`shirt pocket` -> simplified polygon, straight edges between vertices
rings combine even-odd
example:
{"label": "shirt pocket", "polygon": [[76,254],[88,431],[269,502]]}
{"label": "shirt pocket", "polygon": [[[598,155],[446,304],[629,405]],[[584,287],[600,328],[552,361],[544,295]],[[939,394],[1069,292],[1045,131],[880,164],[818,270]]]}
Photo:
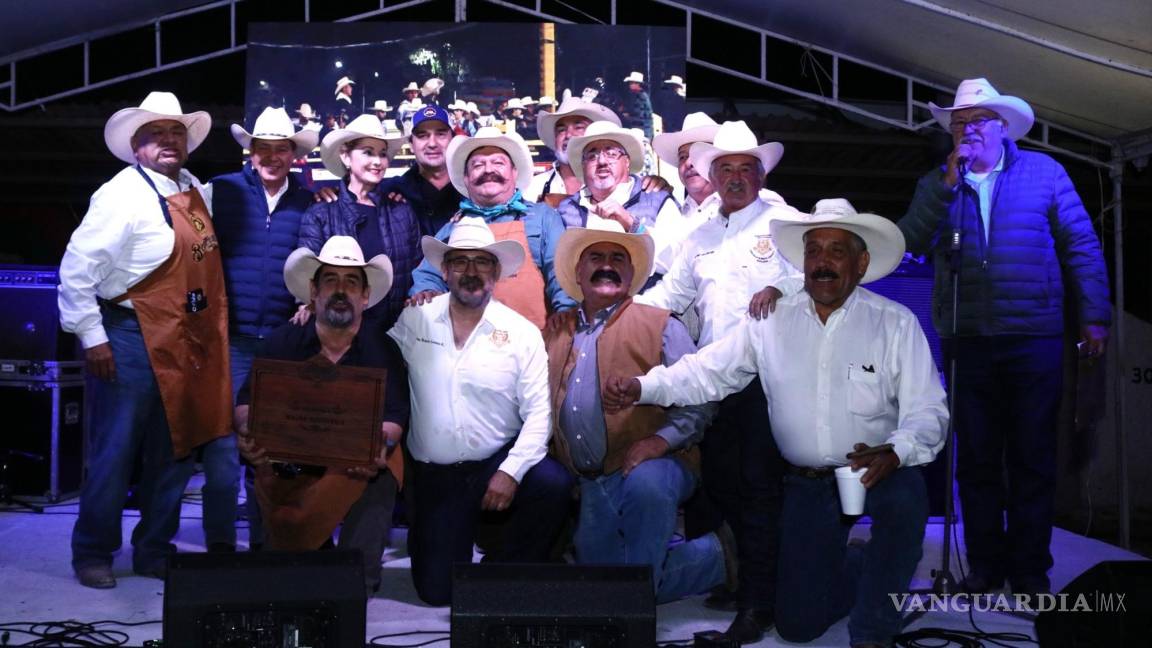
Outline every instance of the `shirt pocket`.
{"label": "shirt pocket", "polygon": [[849,410],[855,415],[866,418],[872,418],[883,415],[886,410],[886,405],[881,380],[877,374],[853,368],[849,375],[848,386],[848,398]]}

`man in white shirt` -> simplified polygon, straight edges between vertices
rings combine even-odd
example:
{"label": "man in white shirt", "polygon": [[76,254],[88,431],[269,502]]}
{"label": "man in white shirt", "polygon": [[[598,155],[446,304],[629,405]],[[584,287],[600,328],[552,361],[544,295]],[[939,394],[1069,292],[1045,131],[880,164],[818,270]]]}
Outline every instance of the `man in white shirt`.
{"label": "man in white shirt", "polygon": [[619,117],[610,109],[602,105],[586,101],[579,97],[569,97],[563,101],[555,112],[539,114],[536,123],[537,134],[546,147],[552,150],[555,157],[552,168],[535,175],[525,193],[527,199],[535,202],[548,201],[553,208],[564,198],[577,192],[583,183],[575,174],[567,153],[568,144],[573,138],[583,135],[590,124],[597,121],[606,121],[620,127]]}
{"label": "man in white shirt", "polygon": [[440,270],[450,290],[422,306],[406,308],[389,334],[398,344],[410,369],[412,423],[406,445],[411,458],[411,524],[408,542],[415,587],[420,598],[433,606],[451,603],[451,564],[470,561],[477,521],[482,511],[509,512],[502,551],[486,559],[525,562],[545,562],[567,511],[573,480],[564,467],[546,455],[551,426],[546,353],[539,329],[530,321],[491,297],[496,281],[504,274],[514,274],[525,260],[524,248],[516,241],[497,241],[481,217],[463,217],[456,223],[446,244],[430,236],[421,241],[426,260]]}
{"label": "man in white shirt", "polygon": [[[769,226],[777,218],[795,219],[799,214],[774,193],[766,200],[760,192],[766,174],[777,164],[784,151],[779,143],[760,144],[744,122],[727,122],[718,128],[712,143],[696,142],[690,148],[690,163],[697,169],[706,170],[720,200],[717,215],[688,234],[670,269],[656,286],[636,298],[636,302],[668,309],[679,314],[692,307],[700,319],[699,347],[703,348],[740,325],[749,315],[765,317],[778,297],[801,290],[801,274],[777,253]],[[704,602],[710,607],[740,610],[728,631],[736,639],[755,642],[773,622],[779,490],[783,464],[762,415],[766,407],[762,390],[754,383],[720,403],[716,419],[702,441],[702,496],[686,505],[686,529],[690,538],[711,531],[725,519],[732,527],[738,540],[740,560],[740,588],[735,602],[720,593]]]}
{"label": "man in white shirt", "polygon": [[88,212],[70,240],[60,268],[59,306],[62,329],[75,333],[83,346],[92,387],[93,406],[86,463],[87,473],[72,539],[72,564],[81,585],[97,588],[116,587],[111,560],[121,544],[121,514],[136,459],[142,454],[143,472],[138,490],[141,518],[132,535],[134,572],[163,579],[172,538],[178,529],[181,499],[195,462],[188,456],[197,447],[231,432],[226,298],[218,244],[200,181],[183,168],[189,153],[206,139],[212,120],[206,112],[184,113],[173,94],[153,91],[139,106],[119,110],[105,125],[105,142],[116,157],[129,164],[93,195]]}
{"label": "man in white shirt", "polygon": [[680,182],[684,186],[685,192],[681,205],[681,214],[687,221],[686,228],[688,233],[717,213],[720,200],[706,174],[700,174],[691,163],[689,153],[692,144],[699,142],[712,143],[719,126],[710,116],[703,112],[694,112],[685,116],[681,130],[673,132],[667,132],[654,136],[652,147],[657,156],[667,164],[677,167]]}
{"label": "man in white shirt", "polygon": [[[771,227],[783,256],[804,266],[805,292],[781,298],[772,317],[747,321],[721,339],[670,367],[656,367],[640,378],[610,378],[604,395],[606,407],[643,403],[683,405],[714,400],[739,391],[758,375],[767,399],[773,434],[790,468],[784,482],[776,622],[778,634],[787,641],[811,642],[847,613],[852,647],[889,646],[901,627],[901,615],[888,596],[906,590],[921,556],[928,497],[918,466],[930,462],[943,445],[948,416],[944,392],[925,337],[914,315],[905,307],[856,285],[884,277],[900,263],[905,241],[895,224],[880,216],[857,213],[846,200],[821,200],[810,221],[776,221]],[[833,468],[847,464],[867,470],[861,480],[867,489],[865,513],[872,518],[871,539],[865,546],[846,546],[851,524],[843,521]]]}

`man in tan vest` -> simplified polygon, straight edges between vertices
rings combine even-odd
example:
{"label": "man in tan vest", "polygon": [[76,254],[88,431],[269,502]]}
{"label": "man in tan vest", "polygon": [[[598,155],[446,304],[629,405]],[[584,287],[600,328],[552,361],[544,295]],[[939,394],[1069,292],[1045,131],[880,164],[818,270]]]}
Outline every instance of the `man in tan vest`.
{"label": "man in tan vest", "polygon": [[653,265],[653,240],[646,234],[627,234],[616,223],[604,223],[601,229],[569,228],[560,239],[556,259],[557,279],[566,292],[581,301],[580,308],[563,312],[557,326],[545,330],[551,401],[554,413],[552,453],[580,478],[580,515],[574,539],[577,562],[651,564],[658,603],[705,591],[721,583],[736,586],[735,541],[728,527],[669,548],[669,540],[676,531],[677,509],[697,488],[699,455],[695,445],[713,415],[713,405],[686,407],[636,407],[613,414],[603,413],[599,386],[618,371],[644,371],[658,365],[670,365],[696,348],[685,326],[667,310],[633,303],[631,297],[644,283]]}

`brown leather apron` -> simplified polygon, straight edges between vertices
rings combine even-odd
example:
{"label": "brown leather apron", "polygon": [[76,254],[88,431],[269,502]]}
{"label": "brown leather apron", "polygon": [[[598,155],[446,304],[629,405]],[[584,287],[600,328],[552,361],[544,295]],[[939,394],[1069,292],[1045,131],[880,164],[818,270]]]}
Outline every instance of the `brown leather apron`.
{"label": "brown leather apron", "polygon": [[168,259],[146,277],[111,302],[132,301],[160,393],[171,435],[174,455],[178,460],[186,457],[198,446],[231,433],[232,417],[226,295],[219,248],[207,207],[196,188],[166,197],[160,195],[151,179],[137,165],[136,170],[157,194],[164,217],[175,233],[173,250]]}
{"label": "brown leather apron", "polygon": [[525,259],[515,275],[500,278],[495,285],[493,295],[496,299],[534,323],[540,329],[544,328],[547,315],[547,306],[545,296],[545,281],[530,252],[522,218],[498,223],[487,223],[497,241],[510,240],[518,242],[524,250]]}
{"label": "brown leather apron", "polygon": [[305,551],[318,549],[329,538],[355,502],[361,497],[367,485],[366,481],[350,477],[337,469],[329,469],[321,475],[302,473],[290,478],[278,476],[268,463],[256,469],[256,492],[263,516],[265,535],[265,547],[270,550]]}

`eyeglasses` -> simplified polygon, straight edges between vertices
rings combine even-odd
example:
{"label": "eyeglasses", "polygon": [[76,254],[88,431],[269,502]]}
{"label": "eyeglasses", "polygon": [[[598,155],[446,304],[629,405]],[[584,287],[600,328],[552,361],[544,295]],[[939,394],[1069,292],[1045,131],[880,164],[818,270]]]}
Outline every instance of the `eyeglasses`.
{"label": "eyeglasses", "polygon": [[950,124],[950,131],[957,133],[961,133],[965,131],[969,125],[978,130],[982,130],[986,127],[988,123],[995,121],[1001,121],[1003,118],[997,117],[982,116],[969,120],[959,120],[953,119]]}
{"label": "eyeglasses", "polygon": [[474,266],[478,273],[486,274],[493,271],[497,263],[495,259],[487,256],[478,256],[474,257],[464,256],[457,256],[444,260],[450,270],[456,273],[464,273],[470,265]]}
{"label": "eyeglasses", "polygon": [[608,147],[610,148],[600,149],[585,150],[582,155],[583,161],[588,162],[594,161],[602,157],[609,162],[615,162],[619,160],[623,157],[627,157],[627,153],[624,149],[617,147]]}

